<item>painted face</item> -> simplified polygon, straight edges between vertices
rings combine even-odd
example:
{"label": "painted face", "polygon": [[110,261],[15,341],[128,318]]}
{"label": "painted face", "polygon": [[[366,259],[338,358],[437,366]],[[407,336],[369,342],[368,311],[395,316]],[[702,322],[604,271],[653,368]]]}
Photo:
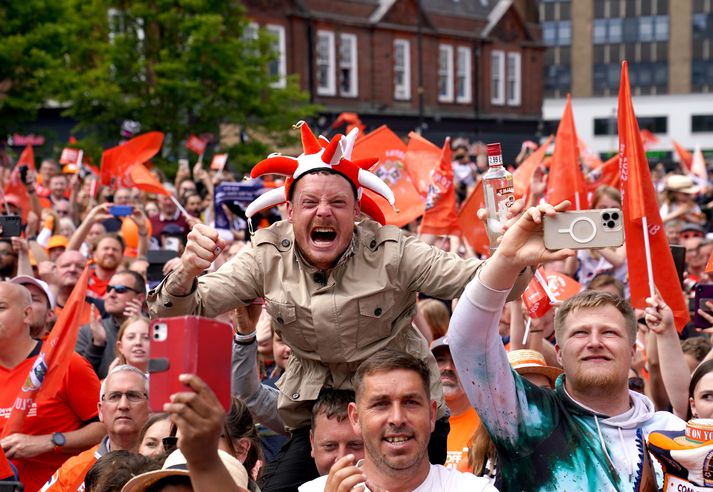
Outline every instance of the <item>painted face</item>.
{"label": "painted face", "polygon": [[328,474],[331,467],[337,460],[349,454],[353,454],[356,460],[362,459],[364,455],[364,443],[360,435],[356,434],[348,418],[340,421],[336,418],[328,418],[325,413],[320,413],[315,418],[313,427],[310,436],[312,450],[311,455],[321,476]]}
{"label": "painted face", "polygon": [[605,388],[609,387],[616,391],[627,386],[628,373],[635,353],[635,344],[629,337],[624,316],[611,304],[602,307],[578,309],[568,315],[565,321],[564,340],[558,340],[556,347],[558,360],[567,375],[567,384],[576,390],[584,392],[590,387]]}
{"label": "painted face", "polygon": [[689,400],[690,402],[692,414],[700,418],[713,418],[713,372],[709,372],[702,377],[694,389],[693,397]]}
{"label": "painted face", "polygon": [[419,471],[424,465],[428,465],[427,449],[430,436],[435,424],[436,402],[429,399],[420,377],[416,372],[401,369],[373,374],[364,377],[357,404],[350,404],[349,415],[356,433],[363,436],[367,459],[385,474],[403,473],[408,470]]}
{"label": "painted face", "polygon": [[333,267],[352,241],[354,224],[359,215],[359,207],[355,200],[351,186],[345,178],[331,174],[310,174],[300,179],[295,186],[293,200],[287,203],[288,219],[293,226],[296,244],[307,261],[314,266],[321,269],[328,269]]}

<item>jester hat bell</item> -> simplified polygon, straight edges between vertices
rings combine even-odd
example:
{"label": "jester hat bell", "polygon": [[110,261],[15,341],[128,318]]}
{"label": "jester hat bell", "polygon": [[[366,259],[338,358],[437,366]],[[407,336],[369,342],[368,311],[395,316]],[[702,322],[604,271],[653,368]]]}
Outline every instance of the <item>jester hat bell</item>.
{"label": "jester hat bell", "polygon": [[250,218],[260,211],[283,203],[289,199],[291,188],[299,178],[312,172],[323,170],[337,174],[347,179],[356,191],[356,197],[361,207],[361,211],[383,225],[385,221],[383,213],[375,201],[363,192],[364,188],[371,190],[386,199],[393,208],[396,200],[391,189],[380,178],[367,170],[378,162],[378,158],[371,158],[352,160],[351,156],[359,130],[355,128],[346,135],[338,134],[329,140],[321,136],[317,138],[305,122],[300,120],[294,127],[300,129],[303,148],[303,153],[296,158],[277,154],[273,154],[255,165],[251,172],[252,179],[269,173],[287,176],[285,185],[265,192],[252,202],[246,209],[246,216]]}

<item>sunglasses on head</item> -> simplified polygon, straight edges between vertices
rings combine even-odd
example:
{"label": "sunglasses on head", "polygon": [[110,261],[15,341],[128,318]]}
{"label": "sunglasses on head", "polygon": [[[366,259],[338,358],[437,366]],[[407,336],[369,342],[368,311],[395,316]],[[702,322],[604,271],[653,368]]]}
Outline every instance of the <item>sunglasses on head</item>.
{"label": "sunglasses on head", "polygon": [[120,285],[108,285],[106,291],[108,293],[113,292],[111,291],[116,291],[117,294],[123,294],[129,291],[137,293],[139,293],[139,291],[135,289],[128,286],[119,284]]}

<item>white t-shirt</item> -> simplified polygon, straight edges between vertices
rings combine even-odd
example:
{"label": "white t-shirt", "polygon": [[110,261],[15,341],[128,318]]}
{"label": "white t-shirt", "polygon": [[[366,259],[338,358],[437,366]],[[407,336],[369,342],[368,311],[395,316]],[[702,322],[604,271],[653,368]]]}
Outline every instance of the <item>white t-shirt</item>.
{"label": "white t-shirt", "polygon": [[[459,492],[463,491],[474,492],[497,492],[497,490],[486,477],[477,477],[470,473],[465,473],[455,470],[446,468],[441,465],[430,465],[430,470],[426,480],[411,492]],[[299,492],[323,492],[325,488],[326,482],[328,477],[325,475],[311,481],[307,482],[298,488]],[[369,492],[368,487],[363,490]]]}

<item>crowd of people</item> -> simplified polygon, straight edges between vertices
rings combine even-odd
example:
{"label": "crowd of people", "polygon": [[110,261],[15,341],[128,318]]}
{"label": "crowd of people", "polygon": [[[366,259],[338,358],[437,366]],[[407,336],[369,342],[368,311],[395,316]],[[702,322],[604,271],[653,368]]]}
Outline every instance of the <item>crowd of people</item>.
{"label": "crowd of people", "polygon": [[[28,172],[24,183],[30,204],[6,193],[1,206],[24,219],[20,237],[0,237],[0,444],[12,471],[4,481],[22,483],[25,491],[397,491],[526,490],[660,490],[664,470],[647,450],[651,432],[683,432],[687,420],[713,418],[713,354],[707,328],[691,324],[679,332],[671,311],[659,294],[635,310],[628,301],[627,247],[553,251],[543,248],[542,217],[567,210],[568,203],[548,204],[542,200],[547,177],[545,168],[533,174],[529,206],[517,205],[497,250],[486,260],[468,249],[444,251],[449,242],[425,243],[408,228],[380,225],[365,199],[365,188],[389,198],[378,179],[350,160],[356,134],[336,135],[328,145],[319,142],[307,125],[301,125],[304,153],[292,161],[280,161],[285,189],[277,189],[277,212],[222,208],[229,220],[227,231],[215,229],[214,189],[221,183],[242,178],[227,171],[181,166],[172,183],[156,169],[156,177],[173,196],[147,194],[139,188],[100,187],[97,194],[91,174],[65,173],[51,158]],[[150,406],[152,319],[192,315],[225,321],[233,329],[232,372],[224,374],[233,398],[228,412],[199,373],[179,376],[184,389],[163,402],[162,412]],[[684,248],[683,294],[689,298],[691,313],[713,325],[713,299],[693,314],[697,287],[713,282],[705,267],[713,251],[709,183],[697,182],[683,170],[653,170],[654,182],[669,243]],[[89,268],[86,318],[74,320],[76,344],[58,390],[42,393],[32,402],[20,432],[5,433],[12,409],[23,401],[17,395],[39,384],[32,375],[42,368],[43,346],[86,269]],[[532,320],[521,297],[538,265],[577,280],[583,291]],[[454,186],[462,198],[471,193],[484,171],[479,147],[454,142]],[[621,208],[620,190],[603,184],[591,195],[591,208]],[[256,175],[275,172],[270,163],[256,166]],[[536,146],[526,143],[518,164]]]}

